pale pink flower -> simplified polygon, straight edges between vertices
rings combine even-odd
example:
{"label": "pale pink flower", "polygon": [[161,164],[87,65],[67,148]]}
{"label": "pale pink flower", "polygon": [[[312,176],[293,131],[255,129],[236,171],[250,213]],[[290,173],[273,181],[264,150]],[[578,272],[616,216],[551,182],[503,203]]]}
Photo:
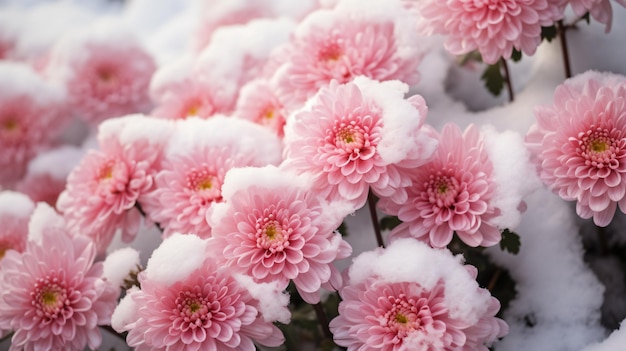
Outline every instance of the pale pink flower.
{"label": "pale pink flower", "polygon": [[[348,351],[487,351],[490,344],[509,331],[505,322],[495,316],[500,307],[499,302],[474,281],[477,271],[472,267],[463,267],[448,251],[436,250],[422,246],[414,246],[418,243],[411,238],[392,243],[386,252],[380,249],[375,252],[364,253],[355,260],[349,272],[350,282],[339,291],[342,299],[339,305],[339,316],[331,321],[330,328],[338,345],[346,347]],[[422,256],[411,258],[409,263],[397,254]],[[433,260],[437,265],[430,267],[428,259]],[[425,263],[425,266],[414,266],[415,263]]]}
{"label": "pale pink flower", "polygon": [[553,105],[536,107],[535,112],[537,123],[531,127],[526,137],[527,145],[535,157],[540,177],[546,186],[565,200],[577,200],[577,214],[583,218],[593,218],[595,223],[601,227],[609,224],[618,205],[622,212],[626,212],[626,183],[625,179],[626,167],[626,77],[615,74],[604,74],[591,71],[568,80],[556,88]]}
{"label": "pale pink flower", "polygon": [[206,220],[214,204],[222,201],[222,185],[227,171],[233,167],[261,166],[280,163],[281,157],[281,147],[279,139],[268,130],[249,121],[221,116],[215,116],[209,120],[191,118],[175,122],[176,128],[169,143],[164,161],[160,170],[155,176],[154,188],[141,199],[141,204],[151,220],[160,224],[164,229],[164,237],[169,236],[175,232],[196,234],[204,238],[211,236],[211,228]]}
{"label": "pale pink flower", "polygon": [[172,119],[184,119],[188,117],[193,117],[208,118],[216,114],[221,114],[231,112],[234,107],[234,99],[228,98],[217,89],[213,88],[210,84],[203,83],[203,80],[195,79],[185,79],[180,82],[172,82],[165,87],[161,87],[158,98],[155,102],[155,108],[151,114],[157,117]]}
{"label": "pale pink flower", "polygon": [[50,174],[37,174],[27,175],[14,185],[16,190],[25,194],[31,198],[35,202],[45,202],[51,206],[55,206],[59,196],[66,187],[66,183],[65,179],[60,179],[56,178]]}
{"label": "pale pink flower", "polygon": [[193,233],[203,238],[211,237],[211,228],[205,220],[214,203],[222,201],[221,188],[227,171],[234,167],[242,167],[252,165],[256,163],[252,156],[240,153],[234,148],[228,145],[210,147],[198,147],[188,154],[180,154],[167,158],[155,179],[155,190],[146,195],[142,203],[151,220],[158,223],[164,230],[163,235],[167,237],[174,233]]}
{"label": "pale pink flower", "polygon": [[[417,68],[421,60],[421,53],[418,49],[417,33],[412,33],[404,27],[401,28],[404,18],[394,14],[394,19],[383,16],[370,16],[351,13],[356,9],[350,9],[349,12],[325,10],[314,12],[301,23],[288,47],[276,52],[284,63],[278,70],[274,78],[277,82],[279,94],[290,110],[297,108],[320,89],[332,80],[345,84],[360,74],[376,80],[399,80],[411,85],[417,83],[419,76]],[[415,34],[409,42],[399,35],[400,30],[407,36]],[[395,1],[388,6],[395,9]]]}
{"label": "pale pink flower", "polygon": [[214,211],[220,214],[213,218],[213,251],[220,252],[223,256],[217,259],[224,262],[234,270],[242,272],[260,282],[279,282],[279,286],[284,289],[292,279],[303,300],[313,304],[320,301],[319,291],[322,286],[331,290],[337,289],[341,284],[340,274],[333,265],[334,260],[349,257],[352,248],[341,237],[341,233],[335,232],[344,217],[335,213],[336,209],[321,202],[319,197],[306,186],[295,184],[294,176],[270,167],[241,170],[233,170],[228,173],[226,179],[230,186],[225,202]]}
{"label": "pale pink flower", "polygon": [[0,184],[9,185],[20,179],[24,175],[28,162],[39,152],[48,148],[59,134],[66,120],[62,97],[59,92],[49,85],[29,67],[23,64],[15,63],[0,63],[0,81],[4,82],[0,88],[0,151]]}
{"label": "pale pink flower", "polygon": [[71,56],[72,51],[61,45],[52,52],[51,63],[47,69],[52,76],[63,75],[72,108],[80,117],[93,125],[97,124],[105,119],[140,112],[147,112],[151,105],[148,93],[148,89],[151,77],[156,68],[155,63],[150,55],[137,44],[130,45],[126,43],[118,45],[114,42],[101,42],[94,40],[80,43],[78,48],[72,49],[77,51],[77,55]]}
{"label": "pale pink flower", "polygon": [[330,201],[345,200],[352,202],[357,209],[366,202],[369,188],[378,196],[393,197],[400,202],[406,200],[406,193],[402,188],[411,184],[407,170],[425,163],[434,150],[435,141],[425,135],[421,128],[427,109],[423,99],[417,95],[409,100],[402,99],[406,86],[399,82],[379,83],[360,76],[356,81],[341,85],[334,81],[328,87],[322,88],[309,108],[297,113],[289,122],[285,138],[285,158],[284,167],[312,176],[314,190]]}
{"label": "pale pink flower", "polygon": [[284,137],[284,126],[286,122],[287,112],[279,99],[275,88],[266,80],[258,79],[260,80],[254,80],[243,86],[240,93],[234,115],[235,117],[247,119],[259,124],[267,127],[280,137]]}
{"label": "pale pink flower", "polygon": [[465,54],[478,49],[484,62],[491,64],[495,63],[501,58],[509,59],[514,49],[522,52],[527,55],[533,55],[541,41],[541,26],[552,26],[554,22],[562,18],[565,5],[565,0],[514,0],[492,1],[456,0],[441,1],[437,0],[424,0],[417,4],[424,19],[423,25],[426,32],[447,35],[445,46],[448,51],[456,55]]}
{"label": "pale pink flower", "polygon": [[[582,16],[588,13],[597,21],[606,25],[605,29],[608,33],[611,29],[613,16],[613,12],[610,0],[568,0],[568,2],[572,7],[573,12],[578,16]],[[626,0],[616,0],[621,6],[626,7]]]}
{"label": "pale pink flower", "polygon": [[501,237],[500,229],[489,222],[499,215],[499,211],[492,203],[496,190],[496,184],[493,178],[493,165],[488,156],[482,137],[475,126],[471,124],[463,133],[455,124],[446,124],[438,137],[439,146],[430,162],[413,170],[413,184],[406,188],[408,201],[398,202],[383,197],[378,205],[387,213],[398,216],[402,223],[391,232],[391,238],[411,236],[430,243],[434,247],[443,247],[450,243],[455,232],[463,242],[471,246],[492,246],[499,242]]}
{"label": "pale pink flower", "polygon": [[87,153],[80,163],[69,175],[66,189],[59,198],[57,206],[64,216],[71,231],[77,235],[86,235],[94,240],[100,254],[104,251],[112,239],[116,229],[122,229],[122,239],[126,242],[131,242],[138,230],[141,219],[141,215],[135,207],[137,199],[151,188],[153,181],[153,165],[158,155],[148,142],[140,141],[131,146],[124,146],[117,140],[112,138],[101,144],[102,151],[91,150]]}
{"label": "pale pink flower", "polygon": [[0,264],[2,272],[2,290],[0,294],[0,329],[14,331],[9,350],[83,350],[86,346],[93,350],[100,346],[102,337],[98,326],[109,324],[119,291],[103,278],[102,263],[94,263],[96,252],[95,247],[89,239],[84,237],[71,237],[61,231],[54,234],[44,234],[41,243],[30,241],[22,255],[10,250]]}
{"label": "pale pink flower", "polygon": [[266,321],[260,311],[259,302],[239,282],[234,279],[228,268],[220,267],[210,258],[206,258],[202,265],[185,278],[170,284],[148,279],[144,273],[139,276],[141,290],[133,292],[129,296],[137,307],[136,318],[123,328],[128,331],[127,341],[129,346],[134,347],[139,351],[148,350],[208,350],[225,351],[232,350],[255,351],[255,342],[267,346],[279,346],[284,340],[281,331],[270,321]]}

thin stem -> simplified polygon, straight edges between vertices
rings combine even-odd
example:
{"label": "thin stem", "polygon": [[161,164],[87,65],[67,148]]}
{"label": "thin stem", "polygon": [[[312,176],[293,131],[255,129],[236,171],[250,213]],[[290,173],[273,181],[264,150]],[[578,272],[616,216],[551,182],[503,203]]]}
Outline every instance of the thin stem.
{"label": "thin stem", "polygon": [[505,79],[508,92],[509,96],[509,102],[513,102],[514,100],[514,94],[511,77],[509,69],[506,60],[502,58],[501,61],[501,65],[504,71]]}
{"label": "thin stem", "polygon": [[[147,216],[145,212],[142,208],[139,202],[135,202],[135,207],[144,218],[145,220],[147,217]],[[160,232],[163,232],[164,230],[159,223],[155,222],[154,223],[157,228],[158,228]]]}
{"label": "thin stem", "polygon": [[324,308],[320,301],[316,304],[312,305],[316,314],[318,321],[321,325],[322,331],[326,339],[333,340],[333,336],[329,328],[329,324],[328,319],[324,310]]}
{"label": "thin stem", "polygon": [[571,67],[569,57],[569,53],[566,36],[566,31],[567,27],[564,25],[562,20],[557,21],[557,30],[559,37],[561,45],[562,56],[566,78],[571,78],[572,76]]}
{"label": "thin stem", "polygon": [[102,325],[99,327],[105,330],[111,334],[119,338],[125,342],[126,342],[126,336],[117,332],[109,325]]}
{"label": "thin stem", "polygon": [[5,341],[13,337],[14,332],[10,332],[12,333],[9,333],[0,339],[0,343]]}
{"label": "thin stem", "polygon": [[496,268],[496,270],[490,280],[488,284],[487,288],[489,291],[493,291],[493,289],[497,283],[498,280],[502,272],[503,271],[499,268]]}
{"label": "thin stem", "polygon": [[374,195],[370,190],[367,201],[369,206],[369,209],[373,227],[375,232],[376,236],[377,243],[379,247],[385,247],[384,242],[382,237],[382,233],[376,210],[376,200]]}

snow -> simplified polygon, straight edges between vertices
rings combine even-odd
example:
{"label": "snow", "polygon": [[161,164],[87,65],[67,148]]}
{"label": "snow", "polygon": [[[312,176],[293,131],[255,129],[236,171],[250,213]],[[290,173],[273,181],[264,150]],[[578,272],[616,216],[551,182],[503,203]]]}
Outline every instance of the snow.
{"label": "snow", "polygon": [[45,151],[39,154],[28,163],[28,175],[38,175],[49,174],[54,178],[60,180],[65,180],[71,171],[80,161],[84,154],[84,150],[70,145],[64,145],[57,148]]}
{"label": "snow", "polygon": [[251,277],[240,274],[234,276],[238,283],[248,290],[253,297],[259,301],[259,308],[263,316],[264,321],[271,322],[277,321],[283,323],[289,323],[291,317],[291,313],[288,308],[289,300],[289,295],[279,288],[280,282],[264,283],[256,283]]}
{"label": "snow", "polygon": [[47,82],[30,67],[24,63],[18,62],[0,61],[0,80],[3,84],[0,84],[0,99],[5,101],[20,96],[28,96],[40,104],[59,103],[65,96],[64,90],[58,86]]}
{"label": "snow", "polygon": [[108,254],[103,264],[104,277],[116,287],[122,287],[124,281],[129,275],[133,271],[137,272],[140,262],[139,251],[136,250],[130,247],[126,247],[114,251]]}
{"label": "snow", "polygon": [[65,221],[62,216],[57,213],[56,210],[46,203],[40,202],[36,204],[36,206],[29,221],[28,228],[28,239],[36,242],[41,243],[44,233],[53,231],[60,232],[67,232],[66,230]]}
{"label": "snow", "polygon": [[113,329],[121,333],[126,330],[128,325],[133,322],[137,320],[138,306],[133,299],[133,293],[136,293],[140,291],[138,287],[134,286],[126,291],[126,295],[121,299],[114,311],[111,318],[111,325]]}
{"label": "snow", "polygon": [[35,207],[35,204],[31,201],[29,197],[21,193],[12,191],[0,191],[0,214],[14,217],[23,218],[29,218]]}
{"label": "snow", "polygon": [[226,199],[230,199],[237,191],[244,190],[252,186],[257,186],[263,188],[280,190],[286,188],[297,187],[305,189],[310,181],[307,177],[299,177],[285,170],[280,169],[272,165],[262,167],[252,167],[236,168],[229,170],[226,174],[224,182],[222,186],[222,196]]}
{"label": "snow", "polygon": [[206,241],[192,234],[183,234],[177,233],[165,239],[157,249],[152,254],[144,271],[147,279],[165,285],[171,285],[178,281],[186,279],[195,270],[201,267],[206,255]]}
{"label": "snow", "polygon": [[362,253],[354,259],[348,273],[351,286],[363,281],[370,277],[375,276],[380,281],[388,283],[405,282],[415,282],[426,290],[432,290],[438,282],[443,282],[445,289],[444,301],[449,310],[450,317],[474,323],[484,314],[489,304],[490,294],[485,294],[483,290],[479,290],[477,282],[464,266],[462,256],[454,256],[446,249],[434,249],[419,241],[412,239],[398,239],[384,250],[379,249]]}
{"label": "snow", "polygon": [[165,144],[169,138],[174,124],[170,120],[159,119],[139,114],[135,114],[122,117],[109,119],[100,124],[98,128],[98,138],[103,145],[104,141],[113,138],[119,140],[122,145],[129,145],[144,140],[150,144],[159,145]]}

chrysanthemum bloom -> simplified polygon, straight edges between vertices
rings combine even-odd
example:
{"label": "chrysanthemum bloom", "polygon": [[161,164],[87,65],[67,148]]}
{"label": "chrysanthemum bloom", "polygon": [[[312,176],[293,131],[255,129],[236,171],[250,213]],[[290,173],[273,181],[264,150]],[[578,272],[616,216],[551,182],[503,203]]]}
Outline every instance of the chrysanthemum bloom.
{"label": "chrysanthemum bloom", "polygon": [[211,236],[211,229],[206,221],[206,217],[213,204],[222,201],[221,188],[227,171],[231,168],[249,166],[256,162],[248,155],[244,155],[229,145],[224,146],[204,147],[197,148],[188,154],[178,154],[165,160],[162,169],[157,175],[155,181],[155,190],[146,196],[146,211],[150,214],[150,218],[164,228],[164,236],[168,236],[176,232],[185,233],[193,233],[204,238]]}
{"label": "chrysanthemum bloom", "polygon": [[287,114],[282,103],[281,103],[275,90],[268,81],[260,79],[249,82],[242,88],[237,102],[237,106],[234,115],[235,117],[247,119],[259,124],[267,127],[280,137],[284,137],[284,126],[286,122]]}
{"label": "chrysanthemum bloom", "polygon": [[4,257],[6,252],[10,250],[21,252],[25,250],[28,234],[28,222],[34,208],[34,203],[25,195],[20,193],[9,191],[2,191],[0,194],[0,261]]}
{"label": "chrysanthemum bloom", "polygon": [[[155,62],[149,54],[134,41],[129,33],[123,33],[118,29],[99,28],[100,32],[96,30],[88,31],[61,41],[52,51],[47,72],[53,79],[57,79],[65,84],[70,103],[75,113],[92,125],[96,125],[104,119],[140,112],[147,112],[151,105],[148,92],[151,77],[156,68]],[[104,34],[111,32],[110,36]]]}
{"label": "chrysanthemum bloom", "polygon": [[216,206],[213,231],[213,250],[222,254],[217,260],[222,260],[235,271],[240,271],[260,282],[278,281],[281,288],[286,288],[291,279],[304,301],[314,304],[320,301],[319,291],[322,286],[330,290],[336,290],[341,284],[340,274],[333,265],[334,260],[349,257],[352,248],[341,237],[341,233],[335,232],[344,217],[335,212],[341,211],[321,202],[319,197],[306,186],[298,183],[296,177],[273,167],[233,169],[226,176],[225,203]]}
{"label": "chrysanthemum bloom", "polygon": [[622,212],[626,212],[626,183],[625,179],[626,167],[626,77],[614,74],[604,74],[591,71],[568,80],[556,88],[553,105],[536,107],[535,112],[537,123],[531,127],[526,138],[527,145],[536,158],[536,163],[539,168],[539,175],[545,185],[564,199],[577,201],[577,214],[583,218],[592,218],[598,226],[605,226],[609,224],[618,205]]}
{"label": "chrysanthemum bloom", "polygon": [[491,203],[497,189],[493,177],[493,166],[484,147],[482,138],[476,127],[471,124],[463,133],[455,124],[446,124],[440,136],[433,132],[439,140],[439,145],[430,162],[413,170],[413,184],[406,188],[409,200],[401,202],[386,198],[381,198],[379,205],[386,213],[398,216],[402,223],[391,232],[391,238],[411,236],[430,243],[434,247],[445,247],[451,240],[455,231],[460,239],[470,246],[493,246],[501,240],[500,230],[489,221],[498,216],[499,210]]}
{"label": "chrysanthemum bloom", "polygon": [[498,300],[490,296],[488,291],[479,287],[474,279],[477,272],[473,267],[465,268],[447,251],[431,249],[412,239],[402,239],[390,245],[387,251],[369,252],[357,257],[349,271],[349,284],[339,291],[343,301],[339,305],[339,316],[331,321],[330,328],[338,345],[347,347],[348,351],[376,351],[442,350],[487,351],[490,344],[508,332],[507,324],[495,316],[500,307]]}
{"label": "chrysanthemum bloom", "polygon": [[212,93],[210,87],[204,87],[196,81],[189,80],[184,84],[174,86],[163,95],[161,100],[156,102],[156,108],[150,113],[156,117],[174,119],[184,119],[188,117],[194,117],[207,118],[218,113],[228,113],[232,108],[229,103],[225,105],[226,99],[215,98]]}
{"label": "chrysanthemum bloom", "polygon": [[[588,12],[597,21],[606,25],[606,32],[610,32],[612,24],[613,14],[611,0],[568,0],[568,2],[572,7],[572,9],[577,16],[583,16]],[[626,0],[616,0],[621,6],[626,7]]]}
{"label": "chrysanthemum bloom", "polygon": [[150,190],[153,183],[153,163],[157,156],[149,143],[139,143],[133,147],[123,146],[118,140],[112,139],[101,146],[101,151],[91,150],[87,153],[80,163],[69,175],[66,190],[60,195],[57,206],[67,220],[70,230],[77,235],[85,235],[95,240],[99,253],[103,253],[112,239],[116,229],[121,229],[123,241],[131,242],[138,230],[141,219],[141,213],[134,207],[139,196]]}
{"label": "chrysanthemum bloom", "polygon": [[1,63],[0,68],[0,80],[4,82],[0,88],[0,151],[0,184],[9,185],[21,178],[25,172],[28,162],[39,152],[47,148],[59,133],[65,120],[63,113],[62,94],[47,83],[26,65],[17,63]]}
{"label": "chrysanthemum bloom", "polygon": [[424,30],[429,34],[434,33],[447,35],[445,46],[448,51],[456,55],[465,54],[478,49],[484,62],[491,64],[496,63],[501,57],[506,59],[510,58],[514,48],[528,55],[533,55],[541,41],[541,26],[552,26],[556,21],[562,18],[565,5],[564,0],[516,0],[494,1],[452,0],[447,1],[431,0],[424,0],[417,4],[424,19]]}
{"label": "chrysanthemum bloom", "polygon": [[10,250],[0,264],[2,272],[2,290],[0,294],[0,329],[15,331],[11,339],[10,350],[82,350],[86,347],[93,349],[99,348],[102,338],[98,325],[109,325],[119,291],[103,278],[102,263],[94,263],[96,252],[94,244],[86,237],[73,237],[61,232],[57,232],[53,235],[44,234],[41,243],[30,241],[22,255]]}
{"label": "chrysanthemum bloom", "polygon": [[[386,1],[386,7],[381,7],[378,1],[372,2],[366,7],[345,0],[337,9],[315,11],[304,20],[296,30],[288,49],[277,52],[285,63],[276,73],[275,78],[280,95],[290,110],[297,108],[320,89],[332,80],[345,83],[360,75],[381,81],[390,80],[399,80],[411,85],[417,83],[419,76],[417,68],[421,60],[418,34],[413,32],[407,22],[414,23],[414,18],[404,9],[399,1]],[[365,8],[383,10],[376,13]]]}
{"label": "chrysanthemum bloom", "polygon": [[406,193],[402,188],[411,184],[407,170],[419,166],[428,160],[437,142],[421,131],[427,108],[422,98],[417,95],[406,101],[403,96],[408,87],[397,81],[381,83],[360,76],[354,81],[341,86],[334,81],[328,87],[322,88],[309,109],[298,112],[287,124],[285,139],[285,167],[300,173],[311,174],[313,183],[313,189],[330,201],[345,200],[352,202],[356,208],[361,207],[366,201],[369,189],[381,197],[392,197],[399,202],[406,201]]}
{"label": "chrysanthemum bloom", "polygon": [[281,142],[268,130],[245,120],[216,116],[208,120],[194,118],[178,121],[162,166],[155,178],[154,189],[140,200],[144,209],[151,220],[160,224],[166,237],[175,232],[186,233],[193,233],[205,238],[211,236],[211,229],[206,220],[214,203],[222,201],[221,188],[227,171],[233,167],[262,166],[270,163],[277,164],[281,159]]}
{"label": "chrysanthemum bloom", "polygon": [[[127,343],[138,350],[208,350],[225,351],[230,350],[253,351],[256,343],[267,346],[279,346],[284,340],[281,331],[271,323],[275,321],[263,312],[263,308],[248,285],[236,280],[229,268],[218,266],[211,257],[206,256],[203,241],[192,235],[177,235],[166,239],[149,260],[146,270],[139,275],[141,290],[131,291],[115,312],[113,325],[119,332],[128,331]],[[175,247],[165,248],[169,244],[176,244]],[[177,259],[182,259],[179,270]],[[271,293],[266,298],[276,298]]]}

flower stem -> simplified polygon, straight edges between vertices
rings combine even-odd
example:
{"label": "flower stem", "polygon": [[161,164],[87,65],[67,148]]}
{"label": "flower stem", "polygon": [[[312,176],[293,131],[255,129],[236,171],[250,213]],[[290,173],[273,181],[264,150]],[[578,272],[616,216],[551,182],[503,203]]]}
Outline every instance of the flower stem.
{"label": "flower stem", "polygon": [[504,74],[509,97],[509,102],[513,102],[514,100],[514,94],[511,77],[507,62],[503,57],[500,62],[502,67],[504,71]]}
{"label": "flower stem", "polygon": [[[144,218],[144,219],[148,217],[147,216],[145,212],[142,208],[138,201],[135,202],[135,207]],[[159,223],[155,222],[154,223],[157,228],[158,228],[160,232],[163,232],[164,230]]]}
{"label": "flower stem", "polygon": [[319,324],[321,325],[322,331],[326,339],[333,340],[333,336],[329,328],[329,324],[328,319],[324,310],[324,308],[321,302],[317,302],[319,303],[312,305],[316,314]]}
{"label": "flower stem", "polygon": [[5,337],[0,338],[0,343],[5,341],[13,337],[14,332],[11,332],[4,336]]}
{"label": "flower stem", "polygon": [[376,236],[377,243],[379,247],[385,247],[379,222],[376,210],[376,199],[374,195],[370,189],[368,196],[368,200],[369,209],[373,227],[375,232]]}
{"label": "flower stem", "polygon": [[496,268],[496,269],[489,282],[487,288],[489,291],[493,291],[494,288],[497,283],[502,271],[500,268]]}
{"label": "flower stem", "polygon": [[561,46],[562,56],[566,78],[571,78],[572,76],[571,67],[569,57],[569,52],[567,44],[566,35],[566,27],[561,19],[557,23],[557,30],[559,37]]}

